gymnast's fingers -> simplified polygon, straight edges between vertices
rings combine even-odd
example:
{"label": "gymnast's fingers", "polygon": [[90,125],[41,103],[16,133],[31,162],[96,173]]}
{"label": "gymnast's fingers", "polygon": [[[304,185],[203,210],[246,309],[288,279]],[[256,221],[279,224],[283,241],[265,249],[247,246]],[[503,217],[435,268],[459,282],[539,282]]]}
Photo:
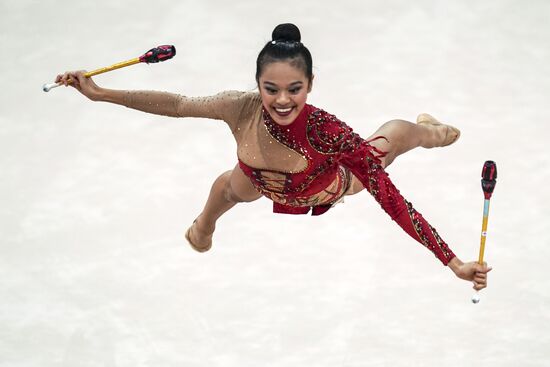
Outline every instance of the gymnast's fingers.
{"label": "gymnast's fingers", "polygon": [[487,287],[487,282],[485,281],[481,282],[473,281],[474,285],[473,288],[478,291]]}

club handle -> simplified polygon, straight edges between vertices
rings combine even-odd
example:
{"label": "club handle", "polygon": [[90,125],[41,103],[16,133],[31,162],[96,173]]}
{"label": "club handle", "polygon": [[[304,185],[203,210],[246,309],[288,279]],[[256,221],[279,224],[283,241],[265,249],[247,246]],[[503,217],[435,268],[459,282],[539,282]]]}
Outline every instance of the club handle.
{"label": "club handle", "polygon": [[[88,72],[84,74],[85,77],[89,77],[93,76],[114,70],[135,64],[139,63],[141,62],[140,58],[135,58],[130,60],[129,60],[98,69]],[[44,92],[49,92],[53,88],[59,87],[63,83],[52,83],[48,84],[44,84],[42,88]],[[68,84],[71,84],[70,80]]]}
{"label": "club handle", "polygon": [[122,62],[118,63],[105,67],[88,72],[84,74],[85,77],[89,77],[104,73],[118,69],[132,65],[136,64],[141,62],[140,57],[132,59]]}
{"label": "club handle", "polygon": [[487,234],[488,219],[489,215],[490,201],[489,199],[485,199],[484,204],[483,216],[480,243],[480,248],[478,262],[479,264],[483,265],[483,261],[484,255],[485,245]]}

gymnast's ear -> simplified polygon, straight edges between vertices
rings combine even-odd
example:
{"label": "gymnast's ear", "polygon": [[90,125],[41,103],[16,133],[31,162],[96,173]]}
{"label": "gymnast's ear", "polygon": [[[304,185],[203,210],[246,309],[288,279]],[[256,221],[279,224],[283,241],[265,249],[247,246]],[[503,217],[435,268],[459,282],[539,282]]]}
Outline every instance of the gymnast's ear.
{"label": "gymnast's ear", "polygon": [[315,76],[316,75],[312,74],[311,79],[309,81],[308,89],[308,93],[311,92],[313,85],[313,81]]}

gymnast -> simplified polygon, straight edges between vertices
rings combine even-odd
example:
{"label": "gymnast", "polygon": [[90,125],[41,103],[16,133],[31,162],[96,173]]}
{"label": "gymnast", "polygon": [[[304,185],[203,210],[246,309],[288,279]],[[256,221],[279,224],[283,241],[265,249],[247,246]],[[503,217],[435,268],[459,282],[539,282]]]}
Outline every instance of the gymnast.
{"label": "gymnast", "polygon": [[314,79],[311,54],[301,41],[300,31],[294,24],[279,24],[272,32],[272,40],[265,45],[258,55],[256,72],[257,92],[226,91],[209,97],[188,97],[166,92],[113,90],[100,87],[91,79],[84,76],[84,71],[67,72],[57,76],[56,82],[74,87],[92,101],[104,101],[155,114],[176,117],[198,117],[222,120],[229,126],[237,143],[237,164],[233,169],[221,174],[214,182],[204,208],[186,232],[185,237],[194,250],[204,252],[211,248],[213,236],[218,219],[238,203],[251,202],[264,196],[272,200],[274,213],[322,215],[346,196],[353,195],[365,189],[371,194],[389,216],[407,233],[430,251],[459,278],[473,282],[474,289],[481,290],[487,286],[487,274],[492,268],[474,261],[463,263],[452,251],[436,231],[397,190],[385,170],[399,155],[418,147],[430,148],[447,146],[459,139],[460,131],[454,127],[440,122],[429,114],[421,113],[415,123],[402,120],[392,120],[379,127],[372,136],[363,139],[346,124],[330,113],[306,103]]}

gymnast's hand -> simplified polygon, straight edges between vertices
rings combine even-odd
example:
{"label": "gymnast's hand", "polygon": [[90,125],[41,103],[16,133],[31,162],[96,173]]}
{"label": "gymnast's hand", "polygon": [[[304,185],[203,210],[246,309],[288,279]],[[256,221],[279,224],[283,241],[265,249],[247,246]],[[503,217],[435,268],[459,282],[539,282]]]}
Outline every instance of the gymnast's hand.
{"label": "gymnast's hand", "polygon": [[475,261],[471,262],[464,263],[456,257],[450,261],[448,265],[453,271],[458,278],[469,281],[472,281],[474,285],[473,288],[478,291],[487,287],[487,273],[493,269],[485,263],[482,265]]}
{"label": "gymnast's hand", "polygon": [[101,88],[93,81],[91,77],[86,77],[83,75],[87,72],[84,69],[79,71],[68,71],[63,74],[57,75],[55,82],[60,83],[66,86],[71,86],[77,89],[81,93],[93,101],[97,100],[100,93]]}

